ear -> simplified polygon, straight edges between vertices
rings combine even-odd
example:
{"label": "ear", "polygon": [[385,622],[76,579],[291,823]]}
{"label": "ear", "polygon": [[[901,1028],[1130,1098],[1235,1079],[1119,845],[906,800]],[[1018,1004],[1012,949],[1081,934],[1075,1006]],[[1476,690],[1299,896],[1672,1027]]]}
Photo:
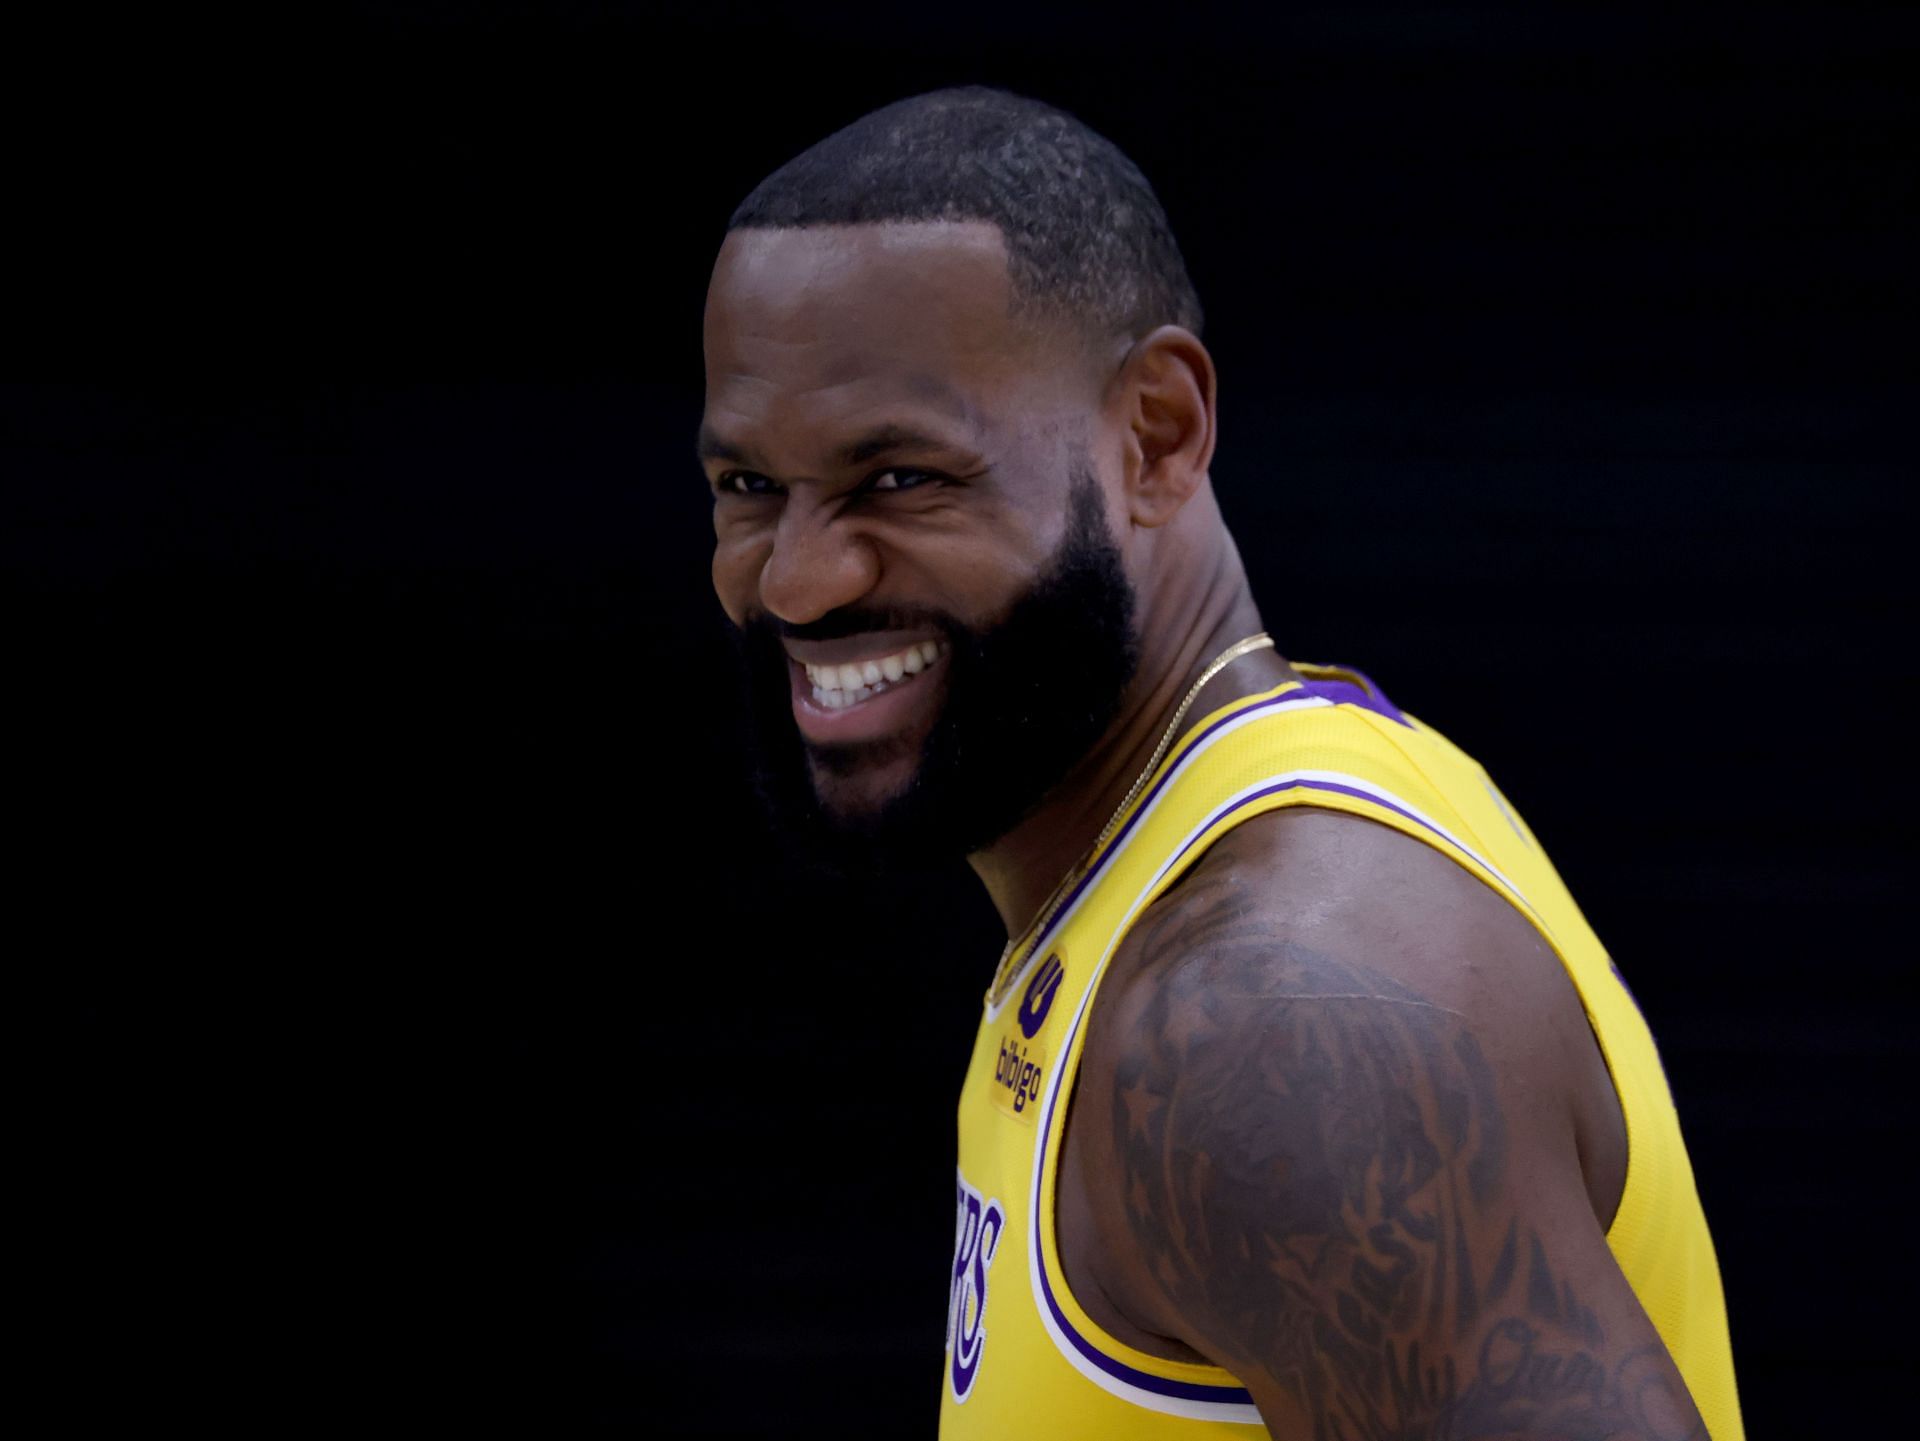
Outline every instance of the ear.
{"label": "ear", "polygon": [[1125,442],[1126,503],[1133,523],[1149,528],[1162,526],[1174,518],[1207,477],[1216,438],[1216,373],[1209,353],[1197,336],[1180,326],[1164,325],[1134,343],[1109,392]]}

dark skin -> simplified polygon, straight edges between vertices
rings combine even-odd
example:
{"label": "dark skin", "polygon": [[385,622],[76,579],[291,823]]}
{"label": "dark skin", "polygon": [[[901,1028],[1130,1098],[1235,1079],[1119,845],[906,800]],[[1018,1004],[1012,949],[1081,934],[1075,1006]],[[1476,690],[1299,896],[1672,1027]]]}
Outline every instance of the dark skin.
{"label": "dark skin", "polygon": [[[1625,1179],[1626,1139],[1617,1100],[1577,996],[1554,954],[1514,908],[1437,851],[1363,818],[1295,810],[1242,823],[1138,920],[1115,955],[1093,1014],[1062,1151],[1057,1235],[1069,1285],[1096,1322],[1138,1350],[1224,1366],[1247,1386],[1276,1437],[1672,1438],[1705,1436],[1682,1380],[1604,1242]],[[1015,314],[1001,237],[988,225],[844,226],[729,235],[709,290],[703,463],[716,492],[714,586],[736,624],[761,611],[800,625],[849,606],[934,610],[976,626],[997,620],[1042,569],[1064,531],[1071,457],[1089,461],[1139,606],[1142,664],[1102,742],[1009,834],[970,858],[1012,935],[1023,932],[1057,881],[1085,852],[1144,765],[1187,687],[1217,652],[1263,627],[1207,479],[1216,435],[1215,372],[1203,344],[1178,326],[1108,341]],[[827,808],[849,814],[880,804],[909,780],[913,759],[894,750],[868,771],[814,777]],[[1286,661],[1265,651],[1241,659],[1207,686],[1191,717],[1292,676]],[[903,735],[925,734],[942,697],[937,680],[897,713]]]}

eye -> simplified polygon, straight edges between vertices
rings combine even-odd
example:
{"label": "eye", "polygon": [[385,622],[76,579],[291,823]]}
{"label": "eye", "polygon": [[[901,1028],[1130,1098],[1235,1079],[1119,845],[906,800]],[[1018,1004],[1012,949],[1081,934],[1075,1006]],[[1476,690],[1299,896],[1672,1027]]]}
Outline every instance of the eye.
{"label": "eye", "polygon": [[777,483],[758,473],[741,471],[728,471],[718,477],[714,483],[715,493],[723,495],[758,496],[780,494],[780,488]]}
{"label": "eye", "polygon": [[863,488],[870,491],[896,491],[916,488],[942,478],[936,474],[928,471],[900,467],[895,467],[878,472],[868,480]]}

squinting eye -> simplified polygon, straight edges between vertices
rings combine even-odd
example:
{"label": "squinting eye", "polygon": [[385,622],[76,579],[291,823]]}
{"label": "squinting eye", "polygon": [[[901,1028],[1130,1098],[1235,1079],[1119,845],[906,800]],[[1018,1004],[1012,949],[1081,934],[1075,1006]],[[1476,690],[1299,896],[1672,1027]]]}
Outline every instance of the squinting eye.
{"label": "squinting eye", "polygon": [[778,485],[766,477],[756,473],[735,471],[723,474],[718,481],[715,489],[722,494],[743,495],[769,495],[778,493]]}
{"label": "squinting eye", "polygon": [[915,488],[937,478],[929,472],[904,468],[895,468],[880,472],[869,481],[867,488],[876,491],[891,491]]}

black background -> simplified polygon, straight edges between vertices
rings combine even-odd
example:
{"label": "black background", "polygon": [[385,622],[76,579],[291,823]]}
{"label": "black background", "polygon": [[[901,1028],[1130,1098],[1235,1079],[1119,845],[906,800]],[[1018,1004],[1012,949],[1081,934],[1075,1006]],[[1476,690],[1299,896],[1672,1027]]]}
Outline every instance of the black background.
{"label": "black background", "polygon": [[1191,263],[1224,381],[1217,484],[1282,650],[1356,665],[1487,763],[1553,853],[1659,1033],[1721,1252],[1750,1433],[1845,1435],[1906,1354],[1906,1007],[1896,1001],[1912,651],[1888,619],[1909,563],[1913,153],[1914,24],[1890,10],[1276,10],[1257,23],[1210,4],[1110,8],[413,3],[208,19],[90,12],[17,48],[13,101],[4,528],[7,710],[14,722],[20,1153],[37,1377],[72,1426],[158,1416],[253,1432],[308,1420],[553,1433],[652,1423],[685,1435],[930,1435],[938,1390],[956,1091],[1000,935],[964,867],[867,895],[794,874],[769,852],[741,772],[693,433],[701,405],[700,307],[727,211],[772,166],[877,103],[941,84],[984,79],[1062,103],[1123,145],[1156,183]]}

